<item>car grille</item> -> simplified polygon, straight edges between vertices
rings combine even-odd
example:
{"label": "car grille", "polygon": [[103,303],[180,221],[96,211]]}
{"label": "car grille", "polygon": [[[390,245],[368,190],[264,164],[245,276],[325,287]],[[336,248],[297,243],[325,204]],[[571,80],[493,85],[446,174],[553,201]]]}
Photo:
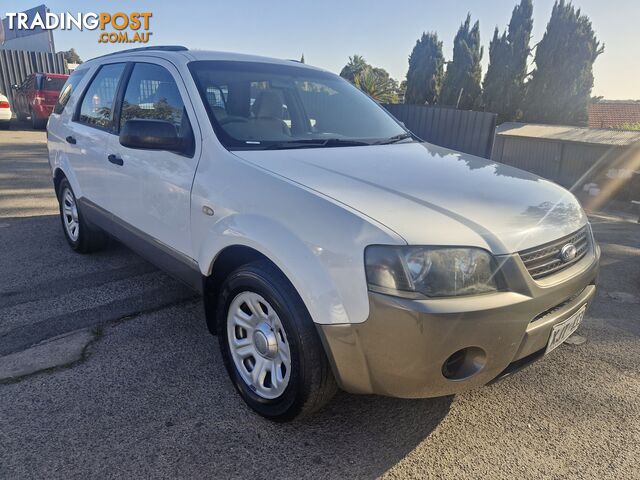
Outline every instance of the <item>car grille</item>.
{"label": "car grille", "polygon": [[[540,246],[536,247],[520,252],[519,254],[526,268],[534,279],[540,279],[550,275],[561,271],[579,261],[589,251],[590,235],[586,226],[571,234],[559,239]],[[564,245],[572,243],[575,245],[577,252],[574,259],[566,262],[561,259],[561,251]]]}

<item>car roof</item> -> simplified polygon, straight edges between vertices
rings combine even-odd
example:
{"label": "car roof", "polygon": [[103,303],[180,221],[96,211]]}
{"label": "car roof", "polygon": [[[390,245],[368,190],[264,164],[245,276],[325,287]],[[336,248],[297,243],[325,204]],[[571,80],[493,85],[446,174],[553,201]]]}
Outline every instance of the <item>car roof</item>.
{"label": "car roof", "polygon": [[90,60],[84,63],[92,63],[96,61],[112,60],[122,56],[159,56],[180,63],[187,63],[191,61],[207,60],[230,61],[234,61],[290,65],[294,64],[301,67],[322,71],[322,69],[304,64],[296,60],[281,59],[270,57],[239,53],[203,50],[193,50],[178,46],[158,46],[154,47],[146,47],[130,49],[111,53]]}
{"label": "car roof", "polygon": [[68,78],[69,76],[68,74],[52,73],[42,72],[40,72],[38,73],[47,77],[54,78]]}
{"label": "car roof", "polygon": [[52,73],[44,72],[34,72],[26,76],[25,79],[31,77],[43,76],[51,78],[63,78],[65,79],[69,77],[69,74]]}

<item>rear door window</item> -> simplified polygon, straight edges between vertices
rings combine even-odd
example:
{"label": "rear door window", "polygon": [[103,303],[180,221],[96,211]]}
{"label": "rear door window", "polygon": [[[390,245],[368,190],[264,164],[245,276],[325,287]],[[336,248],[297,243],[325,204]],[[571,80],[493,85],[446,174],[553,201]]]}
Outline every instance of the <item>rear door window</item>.
{"label": "rear door window", "polygon": [[114,102],[120,80],[125,69],[125,63],[103,65],[100,69],[91,82],[84,94],[77,120],[82,123],[109,131],[113,129],[114,111]]}

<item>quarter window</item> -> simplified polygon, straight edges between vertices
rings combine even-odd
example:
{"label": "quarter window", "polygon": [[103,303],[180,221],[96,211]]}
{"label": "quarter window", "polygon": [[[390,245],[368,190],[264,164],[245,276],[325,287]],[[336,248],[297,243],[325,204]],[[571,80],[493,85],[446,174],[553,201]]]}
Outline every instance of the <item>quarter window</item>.
{"label": "quarter window", "polygon": [[83,123],[105,129],[111,129],[113,125],[113,107],[119,81],[125,68],[125,64],[122,63],[118,64],[110,64],[102,66],[85,92],[80,111],[78,120]]}
{"label": "quarter window", "polygon": [[136,63],[129,80],[124,97],[120,117],[120,128],[124,127],[126,122],[133,119],[143,119],[162,120],[170,123],[175,127],[179,137],[193,146],[191,126],[187,117],[185,107],[175,80],[168,70],[161,66],[147,63]]}
{"label": "quarter window", "polygon": [[62,113],[72,94],[74,89],[84,76],[88,70],[81,70],[79,71],[74,71],[67,80],[61,91],[58,99],[53,109],[53,113],[60,114]]}

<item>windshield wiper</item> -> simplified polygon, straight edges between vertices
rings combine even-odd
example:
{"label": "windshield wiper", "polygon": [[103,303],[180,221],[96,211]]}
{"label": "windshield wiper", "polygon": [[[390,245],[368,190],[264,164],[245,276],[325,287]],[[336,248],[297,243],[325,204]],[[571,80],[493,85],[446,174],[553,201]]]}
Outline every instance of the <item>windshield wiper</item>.
{"label": "windshield wiper", "polygon": [[371,145],[370,143],[362,141],[336,138],[331,138],[327,139],[307,139],[279,142],[269,144],[264,147],[265,150],[276,149],[307,148],[320,148],[327,147],[350,146],[362,146]]}
{"label": "windshield wiper", "polygon": [[383,145],[395,143],[410,138],[414,138],[413,134],[406,132],[405,133],[399,134],[388,138],[383,140],[378,141],[373,143],[375,145]]}

